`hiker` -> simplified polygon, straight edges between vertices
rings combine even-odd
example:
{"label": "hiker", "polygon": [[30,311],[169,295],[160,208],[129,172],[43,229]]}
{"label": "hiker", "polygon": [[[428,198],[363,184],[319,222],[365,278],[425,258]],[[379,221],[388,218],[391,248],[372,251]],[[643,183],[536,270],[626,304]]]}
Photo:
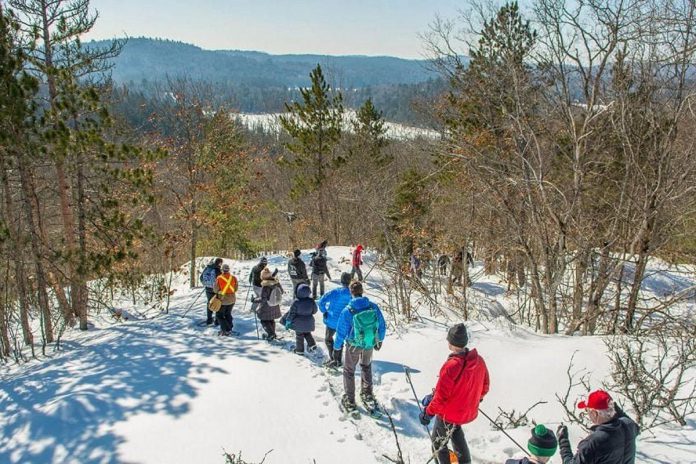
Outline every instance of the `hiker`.
{"label": "hiker", "polygon": [[563,464],[633,464],[635,460],[636,449],[635,440],[640,431],[638,425],[619,408],[608,393],[602,390],[596,390],[589,394],[587,400],[579,402],[577,406],[580,409],[586,409],[588,417],[592,423],[591,432],[586,438],[579,442],[576,454],[572,453],[567,427],[563,425],[558,427],[557,434]]}
{"label": "hiker", "polygon": [[272,273],[269,268],[265,268],[260,272],[261,282],[261,294],[258,300],[258,304],[257,314],[265,333],[263,337],[269,341],[274,341],[277,337],[275,326],[276,326],[275,320],[281,317],[280,305],[282,301],[282,295],[284,292],[279,282],[275,276],[277,272]]}
{"label": "hiker", "polygon": [[294,330],[296,335],[296,344],[294,353],[299,355],[304,354],[304,348],[305,340],[307,343],[307,351],[311,353],[317,349],[317,345],[311,333],[315,330],[315,324],[314,315],[317,311],[317,306],[314,300],[310,298],[311,292],[310,287],[305,283],[301,283],[297,289],[297,298],[292,304],[288,312],[281,318],[280,323],[288,329]]}
{"label": "hiker", "polygon": [[222,272],[221,267],[223,262],[223,258],[216,258],[210,261],[206,266],[199,277],[202,284],[204,285],[207,299],[206,310],[206,325],[209,326],[213,324],[218,325],[218,320],[213,318],[213,312],[209,309],[210,301],[215,295],[214,286],[217,278]]}
{"label": "hiker", "polygon": [[312,258],[309,266],[312,267],[312,298],[317,299],[317,287],[319,284],[320,296],[323,296],[325,291],[324,280],[325,275],[331,280],[327,265],[327,259],[325,254],[317,253],[312,253]]}
{"label": "hiker", "polygon": [[321,297],[318,303],[319,309],[323,315],[323,320],[326,327],[325,336],[325,341],[328,351],[328,361],[324,364],[328,367],[338,368],[342,366],[342,349],[334,350],[334,337],[339,318],[343,310],[350,302],[352,298],[349,288],[352,279],[350,273],[345,272],[341,274],[341,287],[337,288],[331,290]]}
{"label": "hiker", "polygon": [[443,254],[439,256],[437,263],[439,271],[439,275],[442,276],[446,276],[447,274],[447,269],[450,263],[450,259],[448,255],[444,254]]}
{"label": "hiker", "polygon": [[327,257],[327,252],[328,240],[324,240],[318,244],[316,248],[316,254],[320,256]]}
{"label": "hiker", "polygon": [[293,257],[288,262],[288,273],[291,279],[293,286],[293,296],[297,297],[297,289],[300,284],[304,283],[309,284],[309,281],[306,268],[304,261],[300,258],[301,252],[298,248],[293,251]]}
{"label": "hiker", "polygon": [[456,253],[452,262],[451,268],[451,272],[449,282],[449,288],[456,284],[462,286],[462,280],[464,269],[464,256],[462,250]]}
{"label": "hiker", "polygon": [[222,304],[217,314],[217,319],[219,320],[220,330],[219,335],[224,336],[231,336],[233,325],[233,320],[231,312],[236,300],[236,292],[238,288],[238,282],[236,277],[230,273],[230,266],[227,264],[222,264],[222,272],[215,281],[214,290],[217,295],[221,300]]}
{"label": "hiker", "polygon": [[530,453],[530,457],[524,457],[520,459],[508,459],[505,464],[546,464],[555,453],[558,447],[558,443],[556,437],[552,431],[548,429],[542,424],[537,424],[531,431],[531,436],[528,441],[527,446]]}
{"label": "hiker", "polygon": [[362,272],[360,267],[363,263],[361,255],[363,250],[363,246],[359,243],[354,250],[352,254],[352,260],[351,281],[354,277],[356,273],[359,281],[363,282],[363,277]]}
{"label": "hiker", "polygon": [[485,363],[475,349],[470,350],[466,347],[468,343],[468,336],[466,327],[462,322],[449,329],[447,337],[450,354],[440,370],[439,377],[433,393],[423,398],[422,403],[424,408],[420,415],[420,423],[427,426],[434,416],[436,418],[432,434],[433,448],[440,464],[450,464],[450,452],[448,448],[448,439],[452,441],[454,451],[460,464],[471,464],[471,456],[461,425],[472,422],[478,416],[478,406],[489,389],[489,374]]}
{"label": "hiker", "polygon": [[382,313],[378,306],[363,295],[363,287],[361,282],[353,281],[349,287],[352,298],[348,305],[343,309],[339,317],[334,344],[334,351],[341,350],[345,341],[346,345],[343,369],[344,395],[341,402],[344,409],[349,412],[356,411],[355,396],[355,367],[360,362],[361,370],[361,388],[360,397],[364,405],[371,411],[378,408],[373,393],[372,370],[371,365],[372,361],[373,349],[380,350],[382,345],[386,331],[386,324]]}
{"label": "hiker", "polygon": [[262,270],[266,267],[267,263],[267,258],[262,256],[258,264],[252,268],[249,277],[249,283],[252,287],[254,295],[252,297],[252,303],[250,311],[253,312],[257,311],[258,304],[261,294],[261,274]]}
{"label": "hiker", "polygon": [[416,249],[416,250],[410,257],[410,270],[412,275],[418,278],[422,277],[421,263],[420,254],[420,249]]}

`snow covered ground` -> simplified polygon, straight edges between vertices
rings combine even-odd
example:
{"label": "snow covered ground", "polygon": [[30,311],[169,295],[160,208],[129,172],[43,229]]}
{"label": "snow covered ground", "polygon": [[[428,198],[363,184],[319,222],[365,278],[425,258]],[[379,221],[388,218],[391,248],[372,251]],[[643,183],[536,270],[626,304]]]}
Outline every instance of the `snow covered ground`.
{"label": "snow covered ground", "polygon": [[[234,311],[235,329],[242,333],[233,339],[219,339],[213,330],[197,326],[204,317],[204,300],[199,289],[189,290],[185,273],[178,274],[170,313],[153,319],[104,324],[86,333],[68,332],[61,351],[52,359],[3,369],[0,373],[0,463],[224,463],[223,449],[234,454],[241,450],[246,461],[259,462],[269,450],[265,463],[327,464],[388,462],[383,456],[397,457],[394,439],[386,417],[376,421],[364,415],[358,420],[346,420],[339,410],[336,396],[342,393],[341,378],[324,371],[319,358],[299,357],[280,345],[271,345],[257,338],[254,320],[243,301],[248,289],[246,279],[254,262],[227,261],[242,283]],[[499,319],[470,323],[471,343],[486,360],[491,376],[491,391],[480,408],[495,419],[498,409],[524,411],[538,401],[548,401],[532,410],[530,418],[554,427],[564,419],[554,396],[567,388],[566,368],[574,352],[576,368],[591,371],[593,385],[598,386],[609,370],[603,342],[597,337],[542,336]],[[411,369],[416,390],[422,397],[435,385],[437,373],[447,355],[446,320],[426,320],[409,325],[391,324],[383,348],[374,355],[375,394],[393,418],[406,462],[425,463],[430,458],[429,438],[418,420],[418,408],[404,374],[404,365]],[[685,429],[663,427],[654,434],[638,438],[638,463],[696,463],[696,422],[693,418]],[[510,456],[520,456],[521,451],[481,416],[464,428],[475,462],[502,462]],[[329,251],[329,266],[335,281],[347,268],[348,247],[332,247]],[[504,294],[504,287],[497,279],[480,276],[474,286],[486,301],[497,301],[490,296]],[[366,295],[378,301],[385,298],[381,275],[377,268],[369,275]],[[271,256],[269,266],[279,268],[284,288],[291,288],[285,269],[286,257]],[[527,426],[508,431],[519,443],[525,443],[529,433]],[[323,326],[318,315],[315,336],[323,350]],[[570,428],[571,441],[575,445],[584,434],[579,428]],[[367,254],[366,270],[372,265],[374,256]],[[294,334],[280,330],[289,342]],[[286,308],[290,302],[289,291],[283,301]],[[195,299],[194,309],[182,316]]]}

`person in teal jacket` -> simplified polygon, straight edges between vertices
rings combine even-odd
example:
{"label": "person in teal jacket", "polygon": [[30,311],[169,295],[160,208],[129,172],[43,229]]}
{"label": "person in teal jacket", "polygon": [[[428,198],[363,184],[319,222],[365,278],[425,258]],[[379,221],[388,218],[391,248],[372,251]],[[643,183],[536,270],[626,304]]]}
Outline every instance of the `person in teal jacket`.
{"label": "person in teal jacket", "polygon": [[361,282],[355,281],[350,284],[351,301],[342,311],[339,317],[334,344],[334,350],[341,350],[345,341],[346,347],[343,368],[343,377],[345,393],[341,402],[346,411],[350,412],[356,410],[355,399],[355,368],[360,362],[361,370],[361,401],[371,409],[376,403],[373,393],[372,371],[371,366],[373,349],[380,350],[386,333],[386,324],[380,308],[363,295],[363,287]]}

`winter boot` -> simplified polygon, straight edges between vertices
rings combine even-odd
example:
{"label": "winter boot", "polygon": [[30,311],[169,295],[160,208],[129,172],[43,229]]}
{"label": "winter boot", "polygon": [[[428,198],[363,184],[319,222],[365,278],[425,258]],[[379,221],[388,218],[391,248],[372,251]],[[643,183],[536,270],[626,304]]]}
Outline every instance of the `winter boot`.
{"label": "winter boot", "polygon": [[357,410],[357,407],[355,401],[347,396],[348,395],[343,395],[341,402],[342,407],[346,410],[346,412],[350,413]]}

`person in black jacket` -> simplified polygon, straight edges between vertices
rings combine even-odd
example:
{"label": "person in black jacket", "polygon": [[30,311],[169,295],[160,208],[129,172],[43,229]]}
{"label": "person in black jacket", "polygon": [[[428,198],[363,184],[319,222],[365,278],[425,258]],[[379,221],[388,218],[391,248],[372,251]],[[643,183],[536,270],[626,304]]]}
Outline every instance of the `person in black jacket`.
{"label": "person in black jacket", "polygon": [[331,279],[327,265],[327,259],[325,254],[317,253],[313,253],[311,262],[310,263],[310,267],[312,267],[312,298],[317,299],[317,286],[319,284],[320,296],[323,296],[325,291],[324,282],[324,276],[326,275],[330,281]]}
{"label": "person in black jacket", "polygon": [[281,318],[280,322],[288,329],[294,330],[296,334],[296,347],[294,351],[297,354],[303,354],[305,340],[307,343],[307,351],[313,352],[317,349],[317,345],[311,333],[315,330],[315,322],[314,315],[317,311],[317,306],[314,300],[310,298],[310,289],[307,284],[303,283],[297,287],[297,298],[292,304],[288,312]]}
{"label": "person in black jacket", "polygon": [[563,464],[634,464],[636,451],[635,440],[640,431],[638,425],[621,410],[614,402],[609,394],[601,389],[591,393],[586,401],[582,401],[576,406],[580,409],[587,409],[588,416],[593,424],[590,434],[578,444],[577,452],[573,456],[566,426],[562,425],[558,427],[557,434]]}
{"label": "person in black jacket", "polygon": [[262,282],[261,275],[262,270],[266,267],[267,263],[267,257],[261,257],[259,263],[251,269],[248,281],[251,286],[254,293],[252,300],[251,312],[255,312],[258,306],[258,301],[261,295],[262,288],[261,283]]}
{"label": "person in black jacket", "polygon": [[306,267],[304,261],[300,258],[301,252],[299,249],[295,249],[293,253],[293,258],[288,261],[288,273],[291,279],[293,286],[293,295],[296,296],[298,286],[303,283],[309,284],[309,281]]}

